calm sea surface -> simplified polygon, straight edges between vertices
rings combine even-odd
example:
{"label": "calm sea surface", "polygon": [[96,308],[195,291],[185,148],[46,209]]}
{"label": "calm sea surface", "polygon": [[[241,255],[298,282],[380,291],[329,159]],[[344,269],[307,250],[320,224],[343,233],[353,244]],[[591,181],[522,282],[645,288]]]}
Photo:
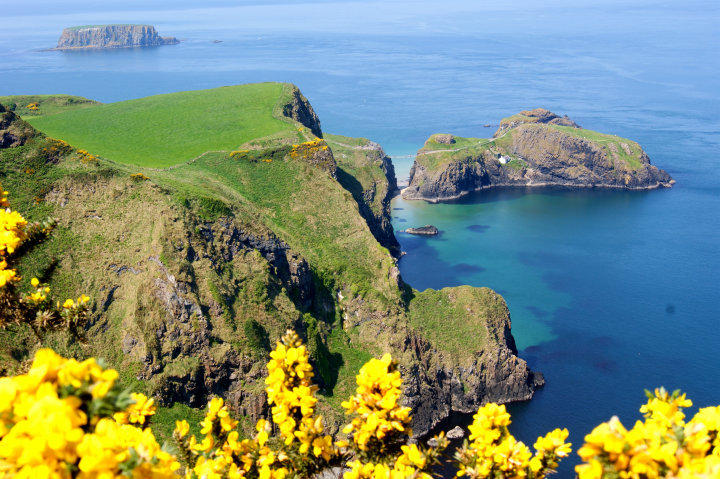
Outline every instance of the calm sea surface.
{"label": "calm sea surface", "polygon": [[[547,377],[547,386],[530,402],[512,406],[514,433],[531,444],[539,434],[559,425],[568,427],[576,447],[593,426],[617,413],[627,426],[635,421],[645,387],[683,388],[698,405],[720,404],[720,27],[720,10],[716,1],[596,2],[581,7],[575,2],[408,2],[212,2],[197,9],[194,2],[107,1],[100,7],[76,2],[32,1],[22,4],[0,0],[0,94],[70,93],[108,102],[167,92],[259,81],[291,81],[299,86],[318,111],[325,131],[367,137],[381,143],[393,158],[401,179],[406,178],[414,153],[431,133],[445,132],[468,136],[491,136],[493,129],[482,127],[521,109],[540,106],[568,115],[585,127],[634,139],[678,181],[673,189],[647,192],[524,190],[491,191],[449,204],[393,201],[395,229],[432,223],[442,231],[440,237],[427,239],[397,233],[405,252],[400,266],[405,280],[419,289],[467,284],[493,287],[508,300],[520,355]],[[63,26],[97,23],[153,23],[162,34],[183,38],[181,45],[147,49],[62,53],[41,50],[54,45]],[[571,477],[574,460],[566,462],[559,477]]]}

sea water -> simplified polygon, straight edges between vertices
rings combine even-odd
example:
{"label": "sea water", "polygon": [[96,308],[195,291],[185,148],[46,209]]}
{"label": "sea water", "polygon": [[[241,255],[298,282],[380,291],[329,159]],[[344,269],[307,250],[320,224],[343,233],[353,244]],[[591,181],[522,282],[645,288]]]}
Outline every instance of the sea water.
{"label": "sea water", "polygon": [[[576,450],[592,427],[616,414],[629,427],[638,416],[644,387],[683,388],[698,406],[720,404],[720,150],[720,10],[716,1],[481,2],[477,1],[279,1],[143,2],[139,0],[96,2],[34,0],[22,3],[0,1],[0,94],[70,93],[108,102],[161,93],[259,81],[288,81],[297,84],[315,107],[327,132],[366,137],[381,143],[393,158],[401,181],[406,180],[414,154],[432,132],[488,138],[501,118],[526,108],[543,107],[568,116],[587,128],[631,138],[642,145],[656,165],[667,170],[678,182],[672,189],[641,192],[514,189],[484,192],[447,204],[393,201],[395,231],[431,223],[442,231],[438,237],[422,238],[396,233],[406,254],[399,264],[405,280],[419,290],[464,284],[493,287],[507,299],[520,356],[548,379],[532,401],[511,406],[514,433],[527,443],[556,426],[568,427]],[[156,48],[77,52],[48,52],[65,26],[100,23],[151,23],[162,34],[182,38],[182,44]],[[564,462],[560,477],[573,477],[574,458]]]}

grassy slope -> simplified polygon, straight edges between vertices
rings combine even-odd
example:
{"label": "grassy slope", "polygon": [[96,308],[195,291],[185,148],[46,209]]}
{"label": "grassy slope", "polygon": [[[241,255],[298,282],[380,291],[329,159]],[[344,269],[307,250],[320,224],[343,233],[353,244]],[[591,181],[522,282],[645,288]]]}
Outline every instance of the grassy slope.
{"label": "grassy slope", "polygon": [[219,199],[245,212],[248,218],[255,217],[262,218],[262,222],[324,274],[339,280],[339,284],[346,283],[355,284],[371,294],[393,295],[386,281],[375,281],[390,267],[391,261],[386,250],[377,244],[364,221],[357,212],[357,206],[351,195],[327,174],[319,174],[316,168],[299,160],[252,162],[228,159],[225,154],[211,153],[193,162],[168,170],[146,173],[152,178],[190,196],[207,196]]}
{"label": "grassy slope", "polygon": [[331,147],[338,166],[346,175],[338,175],[339,182],[358,200],[363,197],[363,192],[375,186],[380,188],[375,193],[374,201],[370,205],[373,212],[377,215],[381,214],[382,206],[382,200],[387,193],[386,179],[381,169],[381,163],[380,159],[369,158],[362,148],[368,144],[369,140],[362,138],[354,138],[337,135],[325,134],[324,138]]}
{"label": "grassy slope", "polygon": [[489,319],[501,318],[505,314],[503,301],[499,296],[486,288],[480,289],[467,286],[454,288],[444,288],[440,290],[428,289],[422,292],[416,292],[409,306],[410,325],[421,332],[438,349],[446,351],[460,362],[470,357],[473,350],[468,345],[481,349],[488,343],[489,335],[486,324]]}
{"label": "grassy slope", "polygon": [[[470,155],[477,156],[489,148],[496,152],[514,157],[509,151],[516,130],[513,128],[497,138],[487,139],[455,137],[455,144],[441,144],[429,139],[418,153],[417,162],[431,171],[438,170],[453,162],[465,160]],[[625,162],[631,170],[641,168],[642,164],[638,159],[642,153],[640,145],[631,140],[617,136],[580,128],[550,124],[541,124],[542,128],[553,129],[571,136],[591,141],[599,147],[611,158],[615,155],[621,161]],[[512,167],[522,167],[524,162],[518,159],[514,159],[507,166]],[[529,117],[517,114],[502,120],[524,119]],[[629,155],[621,145],[626,145],[629,149]]]}
{"label": "grassy slope", "polygon": [[166,167],[189,160],[208,151],[231,150],[252,139],[291,129],[292,125],[273,115],[273,109],[283,92],[283,84],[262,83],[154,96],[28,119],[32,125],[52,137],[64,140],[75,146],[112,161],[150,167]]}
{"label": "grassy slope", "polygon": [[[58,113],[100,105],[100,103],[86,98],[69,95],[14,95],[12,96],[0,96],[0,104],[4,105],[19,115],[26,119],[39,116],[56,114]],[[39,108],[36,110],[31,110],[26,107],[33,103],[38,103]]]}
{"label": "grassy slope", "polygon": [[[589,140],[599,146],[609,157],[613,157],[613,153],[617,154],[620,160],[624,161],[632,169],[638,169],[643,165],[638,159],[642,153],[640,145],[631,140],[614,135],[606,134],[581,128],[575,128],[567,126],[555,125],[546,125],[553,129],[560,131],[569,135]],[[629,155],[621,145],[626,144],[630,151]]]}
{"label": "grassy slope", "polygon": [[430,171],[438,170],[455,161],[461,161],[467,158],[469,154],[474,155],[483,150],[495,141],[494,139],[472,138],[459,137],[454,136],[455,142],[450,144],[436,142],[433,135],[418,152],[416,161]]}

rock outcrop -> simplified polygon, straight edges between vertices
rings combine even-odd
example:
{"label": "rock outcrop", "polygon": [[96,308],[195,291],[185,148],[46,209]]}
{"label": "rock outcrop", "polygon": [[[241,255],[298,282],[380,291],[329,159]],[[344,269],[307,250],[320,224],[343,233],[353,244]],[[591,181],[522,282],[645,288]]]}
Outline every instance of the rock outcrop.
{"label": "rock outcrop", "polygon": [[138,25],[118,24],[116,25],[99,25],[72,27],[64,29],[58,41],[56,49],[62,50],[88,48],[115,48],[138,47],[167,45],[180,43],[176,37],[161,37],[157,32],[154,26],[148,25]]}
{"label": "rock outcrop", "polygon": [[525,110],[517,114],[507,118],[502,119],[496,132],[493,137],[497,137],[506,131],[515,127],[523,123],[533,123],[550,124],[580,128],[578,124],[573,121],[566,115],[562,117],[544,108],[538,108],[531,110]]}
{"label": "rock outcrop", "polygon": [[13,112],[8,110],[0,103],[0,148],[10,148],[23,145],[27,140],[36,134],[32,127],[21,119]]}
{"label": "rock outcrop", "polygon": [[297,87],[293,85],[290,94],[290,99],[283,107],[283,115],[300,123],[310,129],[315,136],[322,138],[323,135],[319,118],[312,107],[310,103]]}
{"label": "rock outcrop", "polygon": [[478,190],[501,186],[512,187],[554,186],[580,188],[650,189],[671,186],[674,182],[668,173],[652,165],[649,157],[636,142],[619,137],[582,129],[568,117],[561,117],[543,109],[535,109],[504,119],[492,139],[455,138],[455,143],[448,144],[437,141],[437,135],[430,138],[418,153],[410,172],[410,184],[402,193],[403,198],[433,201],[452,200]]}

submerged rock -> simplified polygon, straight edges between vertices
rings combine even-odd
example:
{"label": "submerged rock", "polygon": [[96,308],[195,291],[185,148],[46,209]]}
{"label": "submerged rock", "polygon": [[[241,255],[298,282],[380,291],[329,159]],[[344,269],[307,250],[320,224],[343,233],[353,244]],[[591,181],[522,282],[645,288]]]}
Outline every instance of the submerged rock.
{"label": "submerged rock", "polygon": [[416,235],[431,236],[438,235],[439,231],[435,226],[431,225],[425,225],[425,226],[414,228],[408,228],[403,232],[410,234]]}

